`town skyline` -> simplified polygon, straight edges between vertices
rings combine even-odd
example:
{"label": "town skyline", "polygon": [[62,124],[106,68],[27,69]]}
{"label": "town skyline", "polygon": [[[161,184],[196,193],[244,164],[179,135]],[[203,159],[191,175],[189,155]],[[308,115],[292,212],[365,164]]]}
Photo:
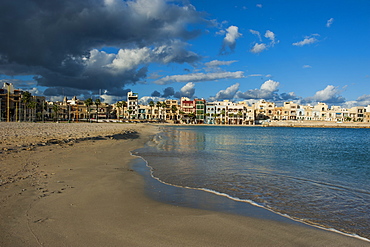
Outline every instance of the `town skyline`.
{"label": "town skyline", "polygon": [[214,1],[193,1],[137,0],[133,1],[105,0],[92,2],[67,0],[59,5],[33,2],[20,4],[27,9],[23,12],[8,1],[0,3],[4,14],[0,16],[0,31],[5,34],[0,44],[0,82],[7,82],[34,95],[44,96],[52,101],[61,100],[64,96],[84,98],[94,97],[108,103],[124,100],[128,91],[138,92],[142,103],[182,97],[203,98],[209,101],[215,100],[246,101],[252,103],[262,99],[280,104],[286,101],[293,101],[300,104],[313,104],[319,102],[346,107],[370,105],[370,92],[368,88],[370,81],[370,50],[367,45],[370,35],[368,31],[370,3],[364,0],[348,1],[324,1],[307,3],[299,1],[235,1],[216,5]]}

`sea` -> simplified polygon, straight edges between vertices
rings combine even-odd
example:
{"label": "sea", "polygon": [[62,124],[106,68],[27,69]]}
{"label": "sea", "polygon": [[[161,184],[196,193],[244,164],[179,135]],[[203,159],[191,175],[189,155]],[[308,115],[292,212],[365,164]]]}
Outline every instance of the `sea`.
{"label": "sea", "polygon": [[[132,154],[141,157],[144,161],[134,166],[139,172],[149,174],[153,184],[147,186],[150,194],[159,200],[183,206],[189,206],[251,216],[267,215],[257,210],[263,210],[278,217],[363,238],[370,239],[370,129],[342,128],[311,128],[220,126],[186,126],[163,127],[159,133],[144,147],[133,151]],[[166,188],[153,185],[155,181],[166,185]],[[193,197],[191,202],[187,201],[187,197]],[[201,190],[203,194],[195,193]]]}

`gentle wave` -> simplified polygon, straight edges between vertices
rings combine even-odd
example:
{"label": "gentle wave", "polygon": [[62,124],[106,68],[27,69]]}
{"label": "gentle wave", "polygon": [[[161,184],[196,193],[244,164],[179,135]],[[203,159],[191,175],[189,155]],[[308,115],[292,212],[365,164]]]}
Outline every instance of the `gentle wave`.
{"label": "gentle wave", "polygon": [[173,186],[178,188],[196,190],[202,191],[220,196],[225,197],[231,200],[239,202],[247,203],[253,206],[259,207],[281,216],[300,223],[323,230],[334,232],[343,235],[359,239],[370,242],[370,239],[360,236],[356,234],[343,232],[333,228],[329,228],[324,226],[319,225],[313,222],[310,222],[304,219],[300,219],[292,216],[275,211],[272,209],[259,204],[251,200],[245,199],[241,199],[224,193],[209,189],[205,188],[195,188],[187,186],[182,186],[166,182],[155,176],[154,175],[154,168],[150,166],[147,160],[141,156],[137,152],[131,151],[130,152],[131,155],[142,159],[145,163],[150,172],[151,178],[155,179],[161,183],[169,186]]}

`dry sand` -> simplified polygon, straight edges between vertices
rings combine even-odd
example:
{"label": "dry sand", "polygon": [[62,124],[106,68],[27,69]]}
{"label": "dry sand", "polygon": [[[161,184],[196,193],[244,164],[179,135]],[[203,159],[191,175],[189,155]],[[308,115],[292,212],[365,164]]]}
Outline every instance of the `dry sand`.
{"label": "dry sand", "polygon": [[[140,147],[158,130],[154,125],[102,124],[38,124],[0,123],[1,136],[0,173],[0,246],[189,246],[370,246],[368,242],[331,232],[289,224],[215,212],[174,206],[151,200],[144,194],[144,179],[130,168],[129,163],[134,158],[128,152]],[[75,139],[87,137],[89,140],[79,141]]]}

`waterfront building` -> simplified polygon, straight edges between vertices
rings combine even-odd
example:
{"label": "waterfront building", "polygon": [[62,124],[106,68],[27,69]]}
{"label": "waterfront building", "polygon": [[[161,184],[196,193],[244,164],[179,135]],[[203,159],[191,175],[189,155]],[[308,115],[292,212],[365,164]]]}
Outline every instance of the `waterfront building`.
{"label": "waterfront building", "polygon": [[166,109],[165,108],[166,115],[166,121],[174,122],[172,123],[176,123],[178,122],[180,118],[179,115],[180,107],[178,103],[178,100],[168,99],[166,101],[165,99]]}
{"label": "waterfront building", "polygon": [[142,120],[146,120],[151,119],[151,114],[150,116],[151,109],[149,105],[138,105],[138,114],[137,119]]}
{"label": "waterfront building", "polygon": [[131,91],[127,93],[127,108],[126,115],[127,115],[129,119],[137,119],[138,113],[138,94]]}
{"label": "waterfront building", "polygon": [[41,96],[33,96],[28,92],[24,92],[18,89],[15,89],[12,83],[4,83],[0,91],[0,121],[8,121],[6,122],[15,121],[29,121],[44,120],[45,114],[45,97]]}
{"label": "waterfront building", "polygon": [[228,112],[228,106],[231,105],[231,102],[227,100],[225,100],[221,102],[217,102],[216,113],[216,124],[227,124],[228,120],[228,116],[227,118]]}
{"label": "waterfront building", "polygon": [[242,102],[234,103],[227,100],[222,101],[207,102],[205,106],[206,108],[206,112],[205,123],[210,124],[218,124],[239,125],[250,125],[254,124],[254,112],[253,108],[249,106],[246,102]]}
{"label": "waterfront building", "polygon": [[366,111],[364,106],[356,106],[358,107],[353,107],[349,109],[349,118],[352,120],[350,121],[359,122],[363,122],[365,117],[365,113]]}
{"label": "waterfront building", "polygon": [[184,123],[192,123],[194,119],[195,115],[195,108],[194,101],[186,97],[181,97],[180,102],[180,115],[182,115],[181,120]]}
{"label": "waterfront building", "polygon": [[203,99],[194,99],[195,111],[195,119],[196,123],[200,124],[204,123],[205,118],[206,114],[206,110],[205,105],[206,107],[206,101]]}
{"label": "waterfront building", "polygon": [[227,123],[230,125],[243,125],[244,114],[243,114],[245,110],[244,107],[246,107],[242,104],[236,104],[232,103],[234,104],[229,105],[227,115],[228,119]]}
{"label": "waterfront building", "polygon": [[206,102],[205,109],[206,107],[205,122],[207,124],[215,124],[216,122],[216,110],[217,102]]}
{"label": "waterfront building", "polygon": [[319,102],[313,107],[314,115],[315,120],[325,121],[326,117],[327,119],[328,106],[326,103]]}
{"label": "waterfront building", "polygon": [[303,106],[299,105],[299,107],[298,107],[296,112],[297,114],[297,120],[305,120],[306,114],[305,108]]}
{"label": "waterfront building", "polygon": [[365,122],[369,123],[370,121],[370,106],[369,104],[366,108],[365,106],[365,111],[364,116],[365,114],[364,118],[364,122]]}
{"label": "waterfront building", "polygon": [[21,113],[20,108],[22,107],[21,102],[22,91],[20,90],[14,89],[14,87],[12,83],[4,83],[2,87],[1,89],[0,87],[0,121],[19,121],[21,116],[20,115]]}
{"label": "waterfront building", "polygon": [[326,121],[330,121],[343,122],[348,120],[349,114],[348,110],[339,106],[331,106],[329,110],[328,111],[328,115],[326,119]]}
{"label": "waterfront building", "polygon": [[[266,121],[269,121],[274,118],[275,103],[271,102],[268,102],[262,99],[252,105],[253,108],[255,112],[255,119],[257,123],[262,123]],[[282,118],[279,120],[283,120],[283,113],[281,113],[280,117]]]}
{"label": "waterfront building", "polygon": [[239,102],[239,104],[243,105],[243,124],[246,125],[254,125],[255,123],[255,112],[252,106],[250,106],[245,102]]}
{"label": "waterfront building", "polygon": [[282,111],[282,119],[285,120],[297,120],[297,110],[301,107],[298,104],[291,101],[289,102],[284,102],[284,105]]}

